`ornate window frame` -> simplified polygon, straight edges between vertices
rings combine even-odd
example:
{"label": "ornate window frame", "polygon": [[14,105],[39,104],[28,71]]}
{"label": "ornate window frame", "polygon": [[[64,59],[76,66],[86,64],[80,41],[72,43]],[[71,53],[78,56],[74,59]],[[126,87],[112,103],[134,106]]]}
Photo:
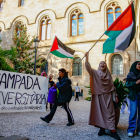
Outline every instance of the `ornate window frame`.
{"label": "ornate window frame", "polygon": [[47,30],[48,24],[53,24],[48,22],[51,21],[51,17],[50,19],[49,15],[44,15],[41,19],[39,25],[40,23],[39,28],[40,26],[39,31],[39,38],[42,42],[43,41],[42,38],[42,24],[45,20],[46,31],[45,32],[45,39],[44,40],[49,40],[50,39],[51,39],[51,34],[52,26],[49,28],[51,28],[50,31],[50,38],[49,39],[47,37]]}
{"label": "ornate window frame", "polygon": [[[123,57],[119,54],[115,54],[111,57],[111,74],[114,75],[123,75],[124,71],[123,66]],[[113,74],[112,72],[113,72],[112,68],[113,68],[112,64],[112,60],[115,55],[119,55],[121,57],[122,63],[122,74]],[[113,60],[113,62],[114,62],[114,61]],[[120,71],[120,73],[121,73],[121,72]]]}
{"label": "ornate window frame", "polygon": [[[69,32],[70,30],[69,35],[70,37],[81,36],[79,35],[84,35],[84,16],[83,12],[79,9],[75,8],[77,9],[74,9],[70,14],[70,18],[69,16],[70,20],[69,19],[70,25],[69,23],[70,27],[69,25]],[[75,14],[77,22],[77,35],[72,36],[72,18]],[[78,35],[80,34],[78,34],[79,30],[79,21],[78,21],[79,19],[79,15],[83,14],[81,15],[83,15],[82,19],[83,17],[83,34]]]}
{"label": "ornate window frame", "polygon": [[[80,74],[80,66],[78,66],[78,75],[73,75],[73,70],[74,66],[73,68],[74,63],[74,59],[78,58],[82,59],[81,58],[77,56],[77,57],[74,58],[72,64],[72,76],[78,76],[82,76],[82,72],[81,75]],[[82,62],[80,62],[82,71],[83,72],[82,66]],[[75,62],[75,64],[76,64],[76,63]],[[79,65],[79,64],[78,63],[78,65]]]}
{"label": "ornate window frame", "polygon": [[121,4],[118,2],[114,2],[116,1],[112,2],[111,2],[108,4],[107,5],[105,8],[105,29],[109,28],[108,27],[108,10],[111,9],[113,10],[112,14],[113,12],[113,19],[115,22],[116,16],[116,11],[114,11],[118,8],[120,8],[121,10],[121,14],[122,12],[122,8],[123,9]]}
{"label": "ornate window frame", "polygon": [[110,74],[113,76],[111,77],[124,77],[125,78],[129,72],[130,66],[130,56],[128,52],[126,51],[122,52],[118,52],[110,54],[106,54],[105,57],[105,61],[107,64],[108,68],[111,74],[111,71],[111,59],[113,55],[117,54],[121,55],[123,62],[123,74],[112,74],[114,75]]}

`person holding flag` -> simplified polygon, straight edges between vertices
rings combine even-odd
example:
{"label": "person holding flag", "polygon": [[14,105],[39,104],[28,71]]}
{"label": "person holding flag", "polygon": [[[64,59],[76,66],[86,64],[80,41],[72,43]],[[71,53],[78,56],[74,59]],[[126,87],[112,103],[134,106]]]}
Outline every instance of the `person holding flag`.
{"label": "person holding flag", "polygon": [[[89,121],[89,125],[92,125],[100,128],[100,130],[98,134],[100,136],[106,135],[105,129],[107,129],[111,131],[111,132],[110,136],[118,140],[120,140],[120,138],[117,133],[115,129],[115,111],[112,96],[112,92],[116,91],[115,90],[115,89],[111,75],[109,71],[105,62],[103,61],[101,61],[97,70],[92,69],[90,64],[88,61],[88,53],[85,54],[86,58],[85,66],[90,76],[90,85],[92,97],[91,102],[90,116]],[[117,93],[115,95],[116,103],[118,102]]]}

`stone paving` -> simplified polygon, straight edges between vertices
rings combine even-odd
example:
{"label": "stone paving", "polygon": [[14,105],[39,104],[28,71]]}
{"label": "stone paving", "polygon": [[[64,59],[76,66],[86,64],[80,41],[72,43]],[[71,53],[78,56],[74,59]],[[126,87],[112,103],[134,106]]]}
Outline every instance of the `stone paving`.
{"label": "stone paving", "polygon": [[[65,110],[59,107],[58,107],[55,115],[52,121],[48,124],[40,120],[41,115],[42,117],[49,113],[48,109],[46,113],[44,112],[38,112],[18,113],[14,113],[0,114],[0,135],[6,136],[15,135],[25,136],[30,138],[30,140],[115,140],[109,136],[100,136],[100,138],[97,134],[99,130],[99,129],[92,126],[88,125],[89,112],[90,108],[90,102],[83,99],[80,99],[80,101],[74,101],[74,98],[70,103],[70,108],[73,114],[75,121],[75,125],[71,126],[66,126],[67,122],[67,116]],[[128,138],[127,134],[128,120],[129,115],[126,112],[125,114],[121,114],[120,118],[120,122],[119,122],[117,131],[120,136],[122,140],[131,140],[131,138]],[[133,140],[137,140],[140,139],[139,135],[134,137]]]}

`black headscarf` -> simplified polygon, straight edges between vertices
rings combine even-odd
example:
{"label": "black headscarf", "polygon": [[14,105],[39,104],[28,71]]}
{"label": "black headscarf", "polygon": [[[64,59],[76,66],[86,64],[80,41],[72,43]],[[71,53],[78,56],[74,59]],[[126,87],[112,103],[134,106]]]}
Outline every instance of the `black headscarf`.
{"label": "black headscarf", "polygon": [[140,74],[140,70],[137,70],[136,67],[137,63],[140,62],[140,61],[137,61],[133,63],[130,69],[131,70],[129,71],[134,73],[136,77]]}

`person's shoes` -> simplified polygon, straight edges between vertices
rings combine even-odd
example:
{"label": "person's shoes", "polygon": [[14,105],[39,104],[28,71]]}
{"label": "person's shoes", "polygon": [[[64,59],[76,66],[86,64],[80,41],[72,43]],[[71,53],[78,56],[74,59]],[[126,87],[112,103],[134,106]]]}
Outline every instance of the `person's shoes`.
{"label": "person's shoes", "polygon": [[68,123],[67,126],[75,125],[74,124],[74,123]]}
{"label": "person's shoes", "polygon": [[51,122],[48,120],[44,117],[45,118],[41,117],[40,118],[40,119],[47,123]]}
{"label": "person's shoes", "polygon": [[119,136],[116,132],[111,132],[110,136],[118,140],[121,140]]}
{"label": "person's shoes", "polygon": [[127,133],[128,137],[129,137],[133,138],[134,136],[135,135],[131,132],[129,132]]}
{"label": "person's shoes", "polygon": [[105,129],[100,129],[99,133],[98,131],[98,136],[107,135],[107,132],[106,134]]}
{"label": "person's shoes", "polygon": [[78,100],[79,102],[79,99]]}
{"label": "person's shoes", "polygon": [[134,136],[133,132],[128,132],[128,137],[134,137]]}
{"label": "person's shoes", "polygon": [[76,101],[76,100],[77,99],[73,100]]}

